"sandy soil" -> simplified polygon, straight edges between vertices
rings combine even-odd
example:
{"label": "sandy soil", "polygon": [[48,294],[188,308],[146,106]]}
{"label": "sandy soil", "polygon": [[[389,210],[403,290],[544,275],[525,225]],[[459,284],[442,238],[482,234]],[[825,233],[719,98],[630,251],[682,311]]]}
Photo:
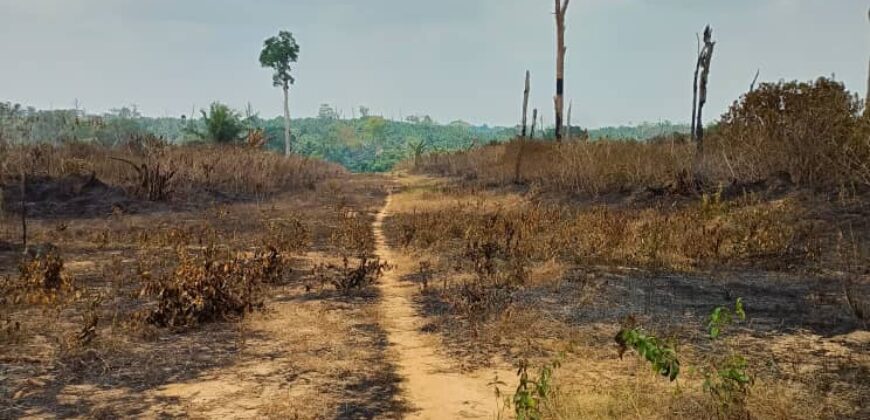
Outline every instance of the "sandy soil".
{"label": "sandy soil", "polygon": [[389,213],[392,199],[388,197],[386,206],[377,216],[374,226],[378,255],[393,265],[393,269],[387,272],[380,285],[382,294],[381,307],[384,327],[398,363],[398,373],[404,380],[402,389],[415,410],[409,417],[423,419],[469,418],[496,418],[498,406],[493,383],[496,376],[503,382],[512,377],[512,372],[505,369],[482,369],[472,372],[462,372],[456,363],[435,350],[440,346],[437,336],[422,332],[423,321],[414,306],[413,297],[416,291],[416,285],[409,282],[400,282],[401,277],[412,270],[412,259],[393,251],[387,244],[382,228],[383,222]]}

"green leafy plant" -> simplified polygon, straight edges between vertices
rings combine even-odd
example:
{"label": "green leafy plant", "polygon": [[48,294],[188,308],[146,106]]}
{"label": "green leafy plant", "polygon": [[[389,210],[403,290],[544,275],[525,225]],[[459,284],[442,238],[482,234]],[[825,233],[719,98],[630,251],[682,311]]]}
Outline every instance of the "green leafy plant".
{"label": "green leafy plant", "polygon": [[718,338],[721,333],[723,327],[730,325],[734,322],[735,317],[742,321],[746,319],[742,298],[737,298],[735,305],[733,310],[722,306],[716,307],[711,313],[708,318],[707,328],[710,338],[714,340]]}
{"label": "green leafy plant", "polygon": [[218,102],[215,102],[210,105],[209,111],[201,110],[202,120],[205,126],[205,130],[201,131],[194,128],[188,128],[187,130],[201,139],[220,144],[238,143],[241,140],[245,131],[245,127],[238,112],[226,105]]}
{"label": "green leafy plant", "polygon": [[620,347],[619,354],[621,358],[627,349],[634,349],[640,356],[648,361],[656,372],[672,381],[678,377],[680,370],[680,364],[674,346],[663,342],[655,336],[648,334],[640,328],[624,328],[617,335],[615,339]]}
{"label": "green leafy plant", "polygon": [[[712,360],[704,370],[704,389],[713,399],[716,403],[719,416],[727,418],[736,417],[743,417],[746,413],[746,402],[753,380],[748,371],[748,362],[744,357],[736,353],[729,347],[722,349],[715,345],[712,352]],[[709,316],[707,326],[710,338],[714,343],[718,342],[724,328],[731,325],[737,320],[744,321],[746,316],[742,298],[737,298],[733,309],[721,306],[714,309]],[[717,353],[728,353],[723,356],[718,356]]]}
{"label": "green leafy plant", "polygon": [[524,359],[519,362],[517,373],[519,378],[519,382],[515,392],[510,401],[514,407],[517,420],[538,420],[543,418],[543,414],[542,409],[547,400],[551,396],[553,389],[553,375],[555,370],[561,366],[561,361],[564,356],[560,354],[557,358],[544,365],[539,368],[537,377],[530,376],[529,371],[530,368],[528,360]]}

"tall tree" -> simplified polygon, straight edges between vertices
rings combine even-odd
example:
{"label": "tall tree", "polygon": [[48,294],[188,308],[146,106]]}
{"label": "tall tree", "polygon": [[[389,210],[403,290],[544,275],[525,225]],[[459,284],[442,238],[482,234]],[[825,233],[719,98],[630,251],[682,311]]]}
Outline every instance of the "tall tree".
{"label": "tall tree", "polygon": [[556,94],[554,98],[555,106],[555,137],[557,141],[561,141],[562,135],[562,126],[564,102],[563,96],[564,92],[564,60],[566,51],[565,42],[565,15],[570,0],[563,0],[560,6],[560,0],[555,0],[555,15],[557,30],[557,51],[556,74]]}
{"label": "tall tree", "polygon": [[291,151],[290,115],[289,110],[289,88],[295,81],[291,74],[291,63],[297,62],[298,56],[300,49],[291,32],[285,31],[280,31],[278,35],[265,40],[259,59],[261,66],[270,68],[274,70],[273,77],[273,85],[282,88],[284,97],[284,120],[285,154],[289,155]]}

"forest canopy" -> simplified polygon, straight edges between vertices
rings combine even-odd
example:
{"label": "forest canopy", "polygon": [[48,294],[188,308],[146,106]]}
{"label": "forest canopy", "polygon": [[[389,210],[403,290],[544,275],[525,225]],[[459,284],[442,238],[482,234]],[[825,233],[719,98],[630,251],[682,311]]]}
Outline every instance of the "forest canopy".
{"label": "forest canopy", "polygon": [[[519,128],[477,125],[462,121],[439,123],[427,115],[412,115],[400,120],[388,119],[371,113],[368,108],[362,106],[353,118],[346,118],[331,105],[322,104],[316,117],[293,119],[292,133],[295,153],[338,163],[355,172],[381,172],[390,170],[397,162],[409,158],[417,147],[425,153],[437,151],[454,151],[512,139],[517,135]],[[172,117],[150,117],[142,115],[135,107],[123,107],[98,115],[75,109],[61,110],[42,110],[0,101],[0,140],[12,142],[37,142],[60,143],[72,141],[94,142],[108,146],[118,145],[138,136],[153,135],[175,144],[207,142],[212,136],[202,134],[221,128],[209,126],[214,110],[229,109],[217,102],[199,115]],[[240,125],[242,131],[262,130],[266,140],[266,147],[277,152],[283,151],[283,119],[279,117],[267,119],[261,117],[248,106],[243,112],[225,112],[219,117],[229,125]],[[643,140],[676,132],[687,134],[689,127],[666,122],[631,125],[587,130],[590,139],[611,138]],[[537,135],[552,139],[554,131],[550,128]],[[582,132],[580,127],[572,127],[572,132]]]}

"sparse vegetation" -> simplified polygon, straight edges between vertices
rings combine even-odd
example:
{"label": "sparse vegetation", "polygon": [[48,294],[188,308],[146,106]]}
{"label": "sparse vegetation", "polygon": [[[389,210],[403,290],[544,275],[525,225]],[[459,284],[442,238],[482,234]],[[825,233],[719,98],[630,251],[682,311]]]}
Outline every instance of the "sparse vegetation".
{"label": "sparse vegetation", "polygon": [[[439,125],[429,114],[401,115],[397,119],[364,106],[343,108],[311,100],[313,91],[354,96],[347,86],[311,86],[299,98],[317,117],[297,118],[290,127],[290,91],[301,46],[285,29],[264,40],[258,61],[283,94],[283,116],[262,118],[249,102],[244,110],[217,101],[187,116],[146,117],[133,105],[100,113],[87,112],[76,99],[72,109],[39,110],[0,102],[0,418],[515,418],[518,419],[870,419],[870,101],[848,91],[834,75],[805,82],[758,83],[762,64],[734,62],[734,27],[720,32],[731,49],[717,61],[733,80],[736,68],[757,69],[748,90],[714,121],[704,120],[715,42],[709,25],[698,35],[698,54],[683,64],[643,31],[620,32],[614,39],[631,47],[611,55],[616,58],[639,49],[668,59],[658,70],[607,60],[607,70],[627,72],[578,98],[581,121],[634,118],[637,106],[666,106],[670,96],[689,102],[681,92],[658,90],[659,98],[647,103],[626,93],[658,81],[655,75],[695,63],[691,124],[664,122],[590,129],[572,124],[573,101],[564,79],[580,77],[600,60],[577,44],[583,74],[565,66],[569,0],[555,0],[555,93],[552,105],[529,103],[540,99],[526,70],[520,122],[515,128],[455,121]],[[450,52],[442,69],[427,69],[455,87],[413,80],[401,60],[387,63],[397,68],[368,73],[391,37],[425,15],[424,32],[448,21],[436,5],[400,7],[379,20],[372,37],[351,40],[359,52],[312,60],[305,79],[317,81],[323,74],[365,74],[364,90],[379,92],[386,83],[414,92],[415,98],[442,96],[452,101],[439,109],[452,115],[490,93],[496,77],[457,97],[474,72],[511,72],[499,64],[479,66],[474,54],[505,55],[504,49],[470,36],[493,25],[476,25],[475,19],[523,13],[519,7],[466,9],[451,35],[430,42],[425,33],[398,33],[420,47],[413,59]],[[158,64],[160,80],[208,72],[207,83],[218,79],[222,66],[197,69],[195,64],[225,63],[185,51],[184,69],[155,56],[165,48],[146,48],[153,29],[182,30],[198,46],[243,44],[212,36],[207,14],[169,24],[145,6],[134,38],[109,39]],[[53,103],[71,87],[86,89],[86,68],[73,65],[74,83],[60,90],[38,63],[9,66],[44,84],[34,103]],[[11,6],[11,19],[62,26],[68,13],[41,10],[45,5]],[[511,60],[530,60],[522,66],[539,72],[538,36],[513,37]],[[50,44],[70,54],[27,48],[28,36],[11,55],[36,51],[65,62],[91,45],[53,37]],[[334,3],[316,15],[325,21],[336,16],[367,19],[381,11],[372,3],[358,8]],[[511,104],[480,103],[471,118],[500,116]],[[793,8],[775,29],[792,36],[788,26],[810,7]],[[541,16],[516,19],[514,27],[534,27]],[[812,18],[833,16],[833,1]],[[257,92],[234,91],[258,103]],[[596,13],[607,1],[579,12]],[[122,92],[114,82],[99,90]]]}
{"label": "sparse vegetation", "polygon": [[[337,401],[354,401],[369,413],[401,412],[401,402],[389,403],[396,387],[387,359],[380,354],[380,334],[373,313],[363,305],[346,306],[332,296],[309,296],[303,287],[313,279],[313,266],[372,251],[370,218],[348,221],[337,208],[356,215],[380,206],[380,179],[350,179],[344,169],[321,161],[292,156],[286,157],[245,146],[175,146],[145,135],[113,147],[75,142],[52,145],[5,145],[0,159],[0,183],[7,198],[0,221],[0,359],[6,376],[0,388],[0,417],[20,417],[41,409],[67,416],[90,415],[96,405],[110,417],[158,416],[178,410],[174,405],[150,402],[143,394],[159,398],[182,381],[200,382],[202,373],[216,368],[229,388],[243,382],[252,390],[266,385],[240,369],[228,370],[227,366],[272,363],[284,373],[291,353],[294,374],[315,369],[325,374],[308,380],[321,385],[299,394],[305,405],[270,400],[257,410],[265,415],[284,417],[300,412],[333,415]],[[21,257],[19,213],[22,200],[27,208],[31,256]],[[363,284],[373,282],[385,265],[372,257],[364,262]],[[64,388],[82,403],[74,406],[58,405],[47,389]],[[342,390],[358,381],[380,384],[380,389],[346,395]],[[23,199],[18,188],[20,168],[28,169],[28,190]],[[333,358],[317,355],[325,344],[338,353]],[[297,322],[317,326],[312,337]],[[97,387],[81,394],[72,383]],[[348,241],[331,242],[352,227]],[[137,389],[137,398],[130,399],[124,389]],[[155,176],[175,172],[162,183]],[[355,279],[355,265],[347,276]]]}

